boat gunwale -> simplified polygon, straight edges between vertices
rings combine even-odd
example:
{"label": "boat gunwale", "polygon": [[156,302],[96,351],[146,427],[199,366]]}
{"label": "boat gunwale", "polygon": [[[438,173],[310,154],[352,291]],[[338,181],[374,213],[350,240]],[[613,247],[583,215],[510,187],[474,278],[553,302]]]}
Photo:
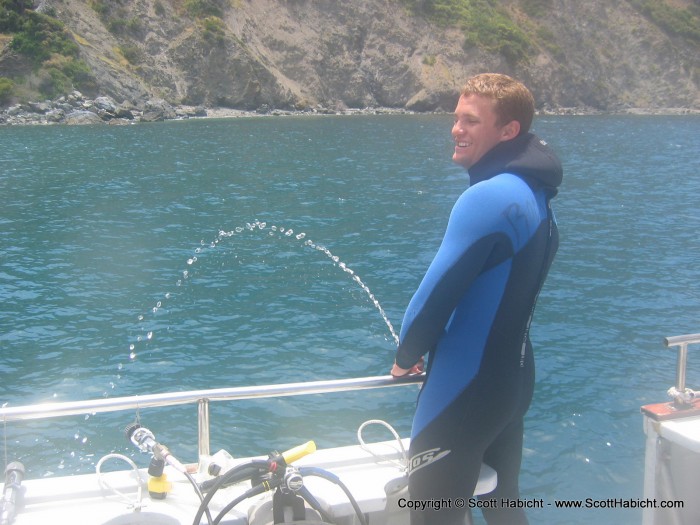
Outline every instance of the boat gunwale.
{"label": "boat gunwale", "polygon": [[203,401],[224,401],[317,394],[382,388],[408,385],[420,383],[424,380],[424,374],[395,378],[389,375],[368,377],[275,384],[207,389],[96,399],[76,401],[39,403],[12,407],[5,403],[0,409],[0,418],[3,422],[42,419],[48,418],[138,409],[199,403]]}

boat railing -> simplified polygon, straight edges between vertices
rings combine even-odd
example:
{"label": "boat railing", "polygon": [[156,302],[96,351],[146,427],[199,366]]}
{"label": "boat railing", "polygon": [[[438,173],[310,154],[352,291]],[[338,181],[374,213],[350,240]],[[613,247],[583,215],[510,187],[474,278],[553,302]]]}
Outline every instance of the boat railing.
{"label": "boat railing", "polygon": [[696,391],[686,388],[686,375],[687,361],[688,345],[700,343],[700,333],[697,334],[689,334],[685,335],[668,337],[664,338],[664,342],[667,347],[678,347],[677,352],[676,385],[669,390],[669,394],[678,404],[689,404],[697,395]]}
{"label": "boat railing", "polygon": [[410,385],[422,382],[424,378],[423,374],[397,378],[388,375],[381,376],[253,386],[248,386],[175,392],[64,402],[52,402],[14,407],[5,405],[0,408],[0,421],[7,422],[12,421],[42,419],[57,417],[149,408],[191,404],[198,404],[198,444],[199,458],[210,455],[209,408],[210,401],[225,401],[292,396],[361,390]]}

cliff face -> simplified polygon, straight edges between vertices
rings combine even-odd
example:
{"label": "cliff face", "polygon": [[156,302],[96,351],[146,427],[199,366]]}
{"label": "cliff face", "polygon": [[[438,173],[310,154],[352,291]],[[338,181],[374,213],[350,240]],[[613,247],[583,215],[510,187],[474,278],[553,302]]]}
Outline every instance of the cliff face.
{"label": "cliff face", "polygon": [[[700,57],[698,41],[671,35],[626,1],[590,0],[550,0],[538,16],[527,15],[523,0],[502,0],[502,7],[521,26],[534,34],[547,35],[526,60],[514,63],[477,47],[464,47],[465,33],[459,28],[438,26],[415,14],[401,0],[199,0],[199,5],[216,8],[210,13],[195,14],[196,0],[45,0],[40,3],[69,28],[95,78],[95,92],[133,101],[156,97],[172,103],[254,109],[264,106],[286,109],[301,109],[320,105],[334,109],[379,106],[424,110],[453,110],[459,88],[466,76],[483,71],[499,71],[519,77],[533,89],[539,106],[596,108],[604,111],[631,108],[700,108]],[[0,76],[12,61],[0,59]],[[673,0],[677,6],[691,5],[692,0]]]}

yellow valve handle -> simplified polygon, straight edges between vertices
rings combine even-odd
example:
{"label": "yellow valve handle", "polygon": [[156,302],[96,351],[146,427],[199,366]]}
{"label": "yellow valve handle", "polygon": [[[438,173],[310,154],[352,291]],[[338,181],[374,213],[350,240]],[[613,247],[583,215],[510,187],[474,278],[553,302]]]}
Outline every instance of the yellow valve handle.
{"label": "yellow valve handle", "polygon": [[314,441],[309,441],[304,444],[297,446],[282,453],[282,456],[287,464],[291,464],[301,458],[316,451],[316,445]]}

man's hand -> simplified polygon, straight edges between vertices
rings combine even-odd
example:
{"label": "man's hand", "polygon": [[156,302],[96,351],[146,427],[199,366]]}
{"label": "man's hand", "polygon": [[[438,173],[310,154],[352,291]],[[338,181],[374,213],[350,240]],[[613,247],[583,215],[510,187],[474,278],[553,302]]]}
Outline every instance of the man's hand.
{"label": "man's hand", "polygon": [[414,375],[423,373],[424,369],[424,359],[422,356],[419,361],[409,369],[404,369],[400,367],[394,362],[393,366],[390,373],[394,377],[400,377],[408,375]]}

